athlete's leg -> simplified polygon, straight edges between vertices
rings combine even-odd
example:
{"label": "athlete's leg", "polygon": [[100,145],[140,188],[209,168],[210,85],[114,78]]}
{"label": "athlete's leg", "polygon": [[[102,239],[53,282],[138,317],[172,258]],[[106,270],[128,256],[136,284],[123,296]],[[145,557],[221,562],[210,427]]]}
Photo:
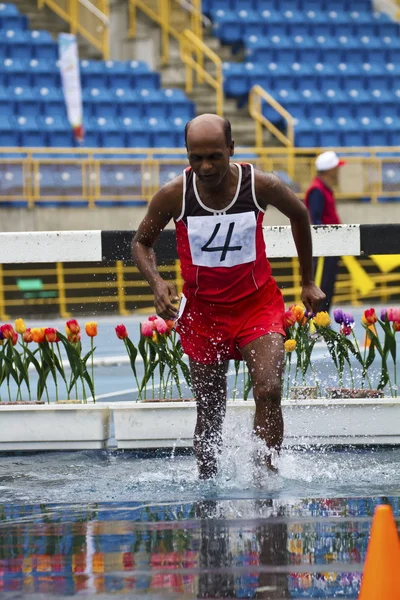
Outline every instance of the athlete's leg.
{"label": "athlete's leg", "polygon": [[190,365],[193,389],[197,405],[197,419],[194,437],[194,448],[197,460],[200,478],[205,479],[214,476],[217,471],[217,455],[222,443],[222,427],[226,409],[226,394],[228,361],[214,364],[203,364],[190,359]]}
{"label": "athlete's leg", "polygon": [[[281,408],[281,380],[284,363],[284,339],[282,335],[277,333],[272,333],[258,338],[241,348],[241,352],[251,374],[253,385],[253,392],[256,408],[254,422],[254,433],[265,442],[268,449],[279,451],[282,443],[283,435],[283,420]],[[269,452],[266,458],[267,465],[271,468],[271,458]]]}

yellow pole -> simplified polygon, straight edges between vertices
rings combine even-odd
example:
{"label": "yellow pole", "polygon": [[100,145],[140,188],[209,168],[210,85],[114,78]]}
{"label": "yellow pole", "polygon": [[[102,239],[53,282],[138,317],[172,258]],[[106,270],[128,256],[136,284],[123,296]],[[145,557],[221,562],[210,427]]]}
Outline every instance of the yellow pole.
{"label": "yellow pole", "polygon": [[175,270],[175,278],[178,295],[182,292],[183,286],[183,281],[181,273],[180,261],[176,260],[174,264]]}
{"label": "yellow pole", "polygon": [[299,301],[299,291],[301,287],[301,277],[300,273],[299,264],[297,257],[293,257],[292,260],[293,282],[293,286],[295,289],[294,293],[295,301]]}
{"label": "yellow pole", "polygon": [[116,264],[116,269],[117,289],[119,309],[119,313],[125,316],[129,314],[126,308],[124,278],[124,268],[123,261],[117,259]]}
{"label": "yellow pole", "polygon": [[4,321],[8,319],[8,315],[6,314],[6,310],[4,292],[4,277],[3,268],[1,264],[0,265],[0,319]]}
{"label": "yellow pole", "polygon": [[162,46],[161,59],[163,65],[168,64],[169,52],[169,22],[170,8],[170,4],[169,0],[158,0],[158,12],[160,16],[162,30],[161,31]]}
{"label": "yellow pole", "polygon": [[137,9],[135,0],[129,0],[128,6],[129,12],[129,30],[128,34],[130,38],[135,37],[136,33],[136,9]]}
{"label": "yellow pole", "polygon": [[78,25],[78,0],[69,0],[69,6],[70,26],[70,30],[72,34],[76,34],[77,33]]}
{"label": "yellow pole", "polygon": [[59,302],[60,316],[63,318],[67,318],[71,315],[67,310],[66,289],[65,284],[63,264],[59,262],[56,265],[57,282]]}

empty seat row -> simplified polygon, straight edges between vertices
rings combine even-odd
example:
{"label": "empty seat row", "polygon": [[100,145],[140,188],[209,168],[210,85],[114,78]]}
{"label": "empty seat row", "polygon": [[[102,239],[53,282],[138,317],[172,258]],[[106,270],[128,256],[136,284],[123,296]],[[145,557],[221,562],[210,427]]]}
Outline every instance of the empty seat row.
{"label": "empty seat row", "polygon": [[[323,94],[317,91],[305,90],[301,93],[291,90],[282,89],[273,95],[276,100],[294,117],[298,119],[323,117],[336,118],[344,117],[348,118],[379,117],[383,118],[388,116],[396,118],[400,117],[400,89],[396,93],[384,92],[377,90],[370,92],[364,91],[360,93],[356,90],[351,90],[347,93],[330,90],[329,93]],[[265,102],[263,106],[263,115],[273,122],[279,122],[281,118],[278,112]]]}
{"label": "empty seat row", "polygon": [[291,65],[276,63],[271,63],[267,65],[248,63],[244,69],[229,68],[225,67],[224,72],[224,89],[227,96],[241,98],[248,95],[251,88],[256,84],[260,85],[269,92],[277,89],[320,90],[338,90],[365,89],[373,90],[378,89],[395,91],[400,88],[400,64],[389,64],[382,69],[372,70],[367,69],[360,71],[350,65],[343,69],[339,67],[334,71],[332,65],[317,64],[313,66],[302,63],[295,63]]}
{"label": "empty seat row", "polygon": [[[150,118],[141,120],[128,118],[119,118],[115,119],[99,117],[84,120],[85,137],[83,145],[87,147],[183,147],[183,132],[185,122],[179,118],[172,119]],[[61,147],[75,146],[71,127],[65,117],[12,117],[0,116],[0,146]]]}
{"label": "empty seat row", "polygon": [[21,14],[18,9],[14,4],[8,3],[0,3],[0,29],[8,29],[23,30],[27,29],[28,24],[28,20],[26,16]]}
{"label": "empty seat row", "polygon": [[[84,114],[88,116],[120,117],[154,117],[173,118],[177,117],[187,121],[194,117],[195,112],[194,103],[188,100],[181,90],[171,89],[165,89],[156,91],[144,90],[140,91],[119,89],[112,91],[94,88],[83,91],[83,106]],[[0,87],[0,113],[6,115],[37,116],[65,116],[66,112],[64,96],[61,90],[56,88],[26,88],[22,87],[8,88]]]}
{"label": "empty seat row", "polygon": [[[12,59],[11,58],[0,59],[0,85],[9,87],[16,86],[35,87],[40,86],[61,86],[59,63],[55,58],[50,59],[44,58],[40,59],[18,58]],[[96,69],[94,67],[86,69],[84,63],[90,61],[81,61],[80,72],[83,87],[116,88],[158,89],[160,85],[160,75],[147,69],[134,67],[137,61],[131,61],[128,66],[123,64],[123,68],[110,66]]]}
{"label": "empty seat row", "polygon": [[295,123],[295,145],[301,147],[351,146],[355,147],[368,146],[387,146],[398,145],[400,137],[400,118],[387,117],[383,118],[378,118],[364,117],[356,119],[342,117],[334,120],[327,118],[320,117],[312,120],[302,119]]}
{"label": "empty seat row", "polygon": [[333,3],[329,0],[246,0],[245,6],[243,0],[202,0],[202,8],[203,12],[209,15],[216,10],[241,10],[244,8],[251,10],[288,10],[292,9],[307,10],[323,10],[328,11],[333,9],[339,12],[352,11],[363,12],[371,10],[371,0],[337,0]]}

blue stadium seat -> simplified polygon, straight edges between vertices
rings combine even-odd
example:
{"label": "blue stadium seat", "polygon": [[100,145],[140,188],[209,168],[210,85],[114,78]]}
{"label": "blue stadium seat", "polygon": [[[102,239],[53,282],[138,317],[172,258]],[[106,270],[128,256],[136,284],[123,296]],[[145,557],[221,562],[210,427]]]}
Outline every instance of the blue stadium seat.
{"label": "blue stadium seat", "polygon": [[170,124],[166,120],[162,119],[153,118],[143,119],[144,124],[148,127],[151,134],[151,147],[160,147],[171,148],[175,147],[175,132],[171,131]]}
{"label": "blue stadium seat", "polygon": [[346,146],[363,146],[365,141],[363,133],[360,129],[359,123],[355,119],[351,118],[344,117],[340,117],[334,120],[338,132],[340,130],[341,138],[341,145]]}
{"label": "blue stadium seat", "polygon": [[318,145],[317,135],[314,129],[312,122],[306,119],[299,120],[295,119],[295,140],[296,146],[301,147],[314,147]]}
{"label": "blue stadium seat", "polygon": [[45,31],[30,31],[31,37],[30,43],[31,42],[33,50],[33,57],[37,59],[50,60],[56,60],[59,58],[58,53],[58,45],[52,38],[49,32]]}
{"label": "blue stadium seat", "polygon": [[400,137],[400,111],[397,116],[385,116],[379,120],[382,125],[382,129],[385,133],[385,137],[386,145],[393,146],[398,146]]}
{"label": "blue stadium seat", "polygon": [[195,105],[185,95],[182,90],[173,88],[168,88],[160,90],[161,95],[168,106],[167,116],[172,119],[177,118],[181,118],[187,122],[195,116]]}
{"label": "blue stadium seat", "polygon": [[225,62],[223,65],[224,91],[227,97],[240,97],[246,95],[251,85],[248,80],[248,71],[253,69],[253,63],[246,63],[251,66],[246,68],[246,64],[240,63],[231,63]]}
{"label": "blue stadium seat", "polygon": [[168,117],[168,105],[165,100],[165,97],[157,90],[141,90],[140,94],[143,99],[144,117],[151,118],[151,117],[165,119]]}
{"label": "blue stadium seat", "polygon": [[18,146],[19,142],[19,137],[18,133],[15,129],[10,120],[10,118],[4,115],[0,115],[0,146],[4,146],[13,147]]}
{"label": "blue stadium seat", "polygon": [[69,147],[74,145],[73,133],[70,125],[66,118],[61,116],[42,116],[36,118],[40,129],[45,133],[46,145],[52,147]]}
{"label": "blue stadium seat", "polygon": [[8,88],[0,87],[0,114],[7,116],[11,116],[14,112],[14,104],[11,99],[10,96],[10,92]]}
{"label": "blue stadium seat", "polygon": [[125,143],[124,131],[121,131],[114,119],[102,117],[91,117],[84,124],[87,133],[91,135],[94,140],[97,137],[99,147],[124,147]]}
{"label": "blue stadium seat", "polygon": [[116,88],[129,88],[131,84],[131,75],[127,68],[127,63],[122,61],[113,61],[109,60],[104,62],[104,71],[107,75],[107,79],[108,87],[113,89]]}
{"label": "blue stadium seat", "polygon": [[[289,90],[283,88],[279,90],[275,90],[273,96],[294,118],[301,119],[307,116],[306,111],[306,107],[301,96],[297,91],[289,89]],[[262,111],[264,116],[272,122],[278,124],[281,120],[281,116],[269,105],[265,103]]]}
{"label": "blue stadium seat", "polygon": [[180,117],[176,117],[174,118],[170,118],[168,121],[171,127],[175,134],[174,146],[178,148],[180,147],[184,147],[185,140],[184,139],[184,130],[186,121]]}
{"label": "blue stadium seat", "polygon": [[19,133],[19,145],[29,147],[40,147],[45,146],[45,136],[43,131],[39,127],[35,117],[31,116],[27,116],[19,115],[21,116],[11,117],[11,122],[16,131]]}
{"label": "blue stadium seat", "polygon": [[26,88],[18,86],[14,88],[9,88],[9,94],[13,104],[13,111],[16,115],[21,116],[35,117],[41,115],[41,105],[37,99],[37,95],[33,92],[31,88]]}
{"label": "blue stadium seat", "polygon": [[125,117],[116,119],[116,122],[121,130],[125,132],[125,146],[128,148],[136,148],[140,147],[147,148],[151,147],[151,139],[150,132],[141,120],[129,117]]}
{"label": "blue stadium seat", "polygon": [[66,117],[66,109],[64,97],[62,90],[53,87],[51,88],[44,87],[42,88],[36,88],[36,96],[41,105],[41,114],[46,116],[57,117]]}
{"label": "blue stadium seat", "polygon": [[138,72],[131,74],[131,85],[135,88],[140,90],[141,89],[158,90],[160,87],[160,74],[148,71],[149,72]]}
{"label": "blue stadium seat", "polygon": [[85,115],[96,117],[114,118],[118,116],[118,105],[115,101],[112,94],[109,90],[102,88],[95,88],[91,89],[87,88],[82,91],[82,97]]}
{"label": "blue stadium seat", "polygon": [[0,3],[0,29],[7,30],[11,29],[16,30],[23,30],[27,28],[28,22],[28,18],[20,13],[15,5],[8,3]]}
{"label": "blue stadium seat", "polygon": [[107,74],[103,67],[105,62],[94,60],[80,60],[80,71],[82,83],[82,87],[93,88],[107,88]]}
{"label": "blue stadium seat", "polygon": [[39,59],[31,59],[27,65],[28,70],[30,74],[30,78],[31,86],[39,88],[45,87],[49,88],[54,87],[60,87],[61,85],[60,71],[56,61],[52,60]]}
{"label": "blue stadium seat", "polygon": [[22,30],[16,30],[10,29],[4,32],[4,37],[2,41],[5,44],[7,57],[13,59],[23,59],[30,58],[34,52],[30,40],[30,32]]}
{"label": "blue stadium seat", "polygon": [[26,87],[30,87],[30,75],[27,66],[27,60],[17,59],[7,59],[1,62],[0,63],[0,85],[11,87],[19,86]]}
{"label": "blue stadium seat", "polygon": [[142,118],[144,115],[144,108],[145,98],[139,91],[119,88],[111,91],[111,95],[116,103],[119,117],[123,117],[138,119]]}

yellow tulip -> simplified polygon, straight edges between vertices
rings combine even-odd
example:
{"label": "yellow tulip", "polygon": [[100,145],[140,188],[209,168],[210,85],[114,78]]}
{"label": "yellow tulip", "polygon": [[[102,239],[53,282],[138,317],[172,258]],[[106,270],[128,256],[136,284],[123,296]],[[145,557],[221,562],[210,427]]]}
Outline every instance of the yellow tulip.
{"label": "yellow tulip", "polygon": [[331,321],[328,312],[324,311],[321,311],[317,313],[313,319],[313,320],[315,324],[316,325],[320,327],[327,327],[330,325]]}
{"label": "yellow tulip", "polygon": [[285,341],[284,346],[286,352],[289,353],[294,351],[296,347],[296,340],[292,339],[290,339]]}
{"label": "yellow tulip", "polygon": [[295,305],[290,308],[290,309],[297,322],[301,322],[302,321],[305,314],[305,310],[302,306],[298,305]]}
{"label": "yellow tulip", "polygon": [[26,331],[26,325],[23,319],[21,318],[15,320],[15,328],[18,334],[24,334]]}

